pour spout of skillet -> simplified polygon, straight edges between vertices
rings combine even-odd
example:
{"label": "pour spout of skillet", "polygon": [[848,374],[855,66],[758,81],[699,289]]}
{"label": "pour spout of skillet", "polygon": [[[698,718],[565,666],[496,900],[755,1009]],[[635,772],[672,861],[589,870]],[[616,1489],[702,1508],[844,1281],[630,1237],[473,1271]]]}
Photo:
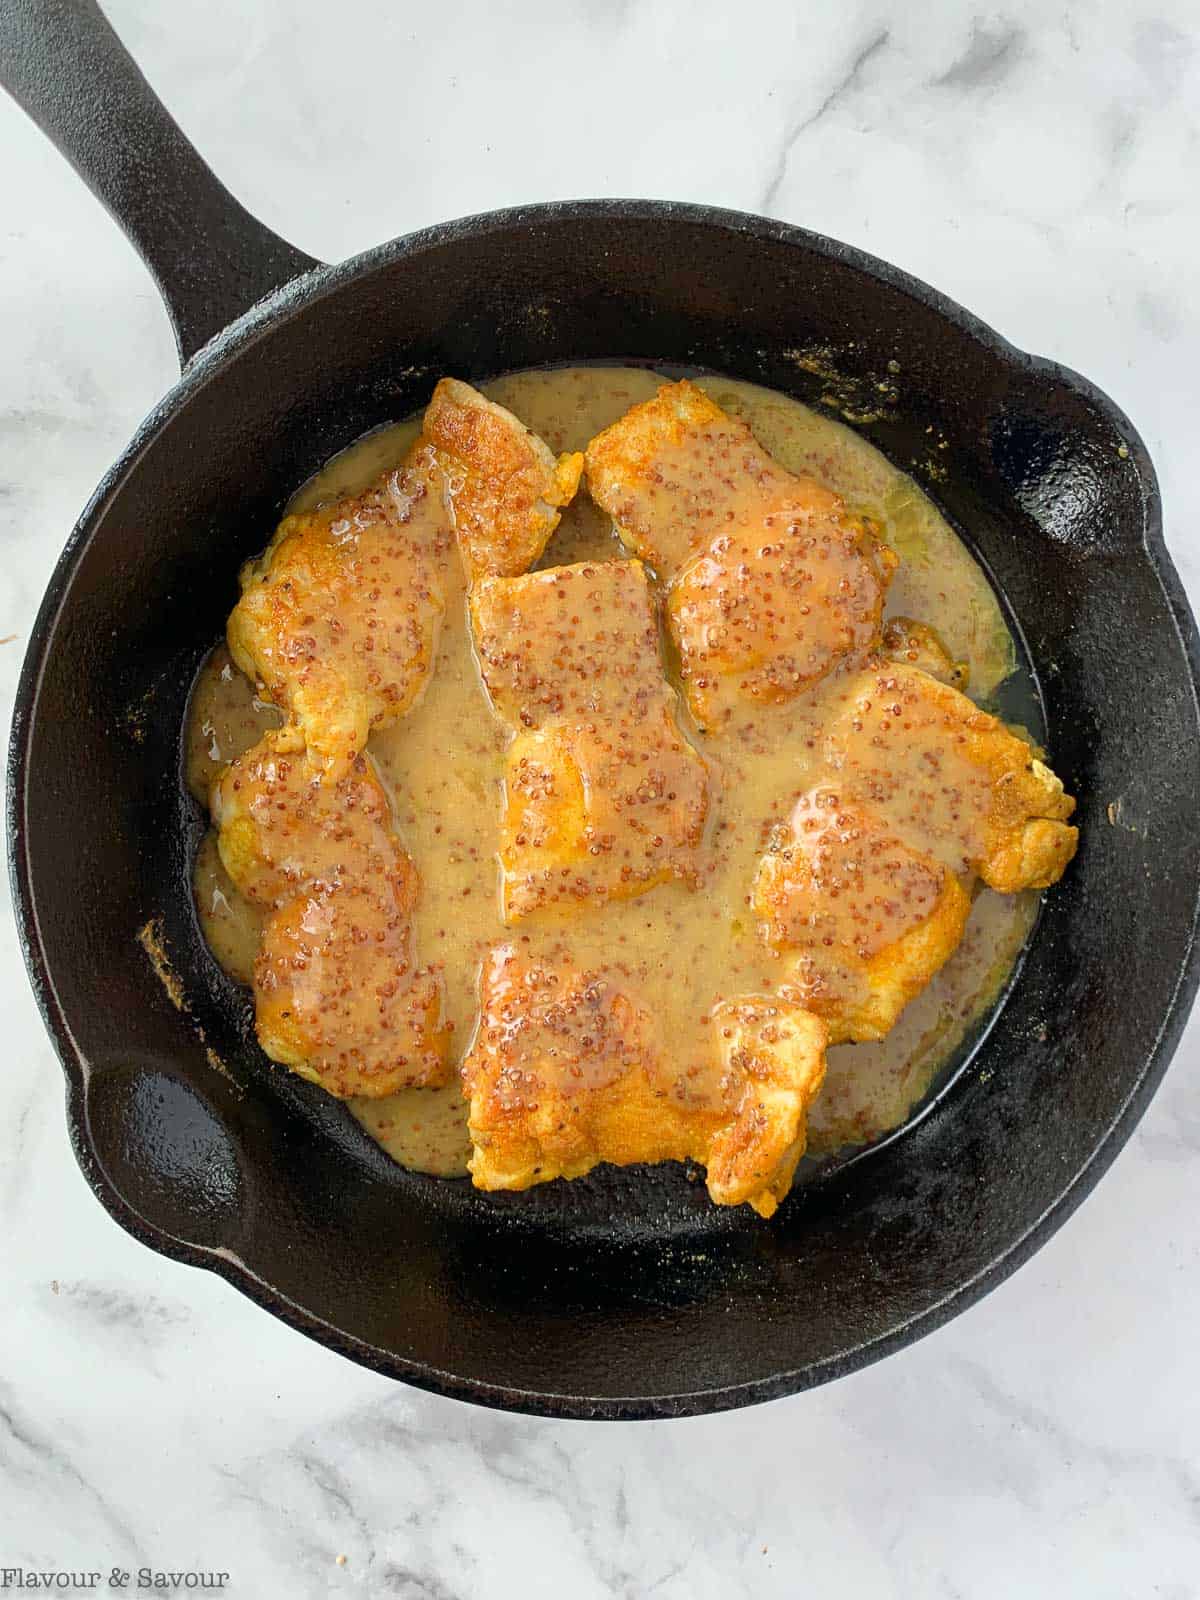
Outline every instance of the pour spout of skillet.
{"label": "pour spout of skillet", "polygon": [[59,149],[122,227],[153,274],[172,321],[181,365],[259,299],[322,263],[286,242],[248,213],[213,174],[164,107],[93,0],[8,0],[0,10],[0,83]]}

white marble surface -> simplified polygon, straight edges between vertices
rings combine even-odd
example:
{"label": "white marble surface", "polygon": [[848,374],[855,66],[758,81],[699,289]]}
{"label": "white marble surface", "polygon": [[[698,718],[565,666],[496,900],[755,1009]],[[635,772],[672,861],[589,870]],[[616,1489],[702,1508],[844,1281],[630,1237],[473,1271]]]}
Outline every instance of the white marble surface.
{"label": "white marble surface", "polygon": [[[354,1368],[271,1320],[213,1277],[158,1259],[118,1231],[84,1187],[65,1138],[60,1081],[5,917],[0,924],[0,1006],[6,1043],[0,1080],[0,1566],[225,1568],[240,1595],[551,1596],[844,1596],[1180,1600],[1200,1594],[1200,1249],[1197,1242],[1200,1032],[1193,1027],[1149,1116],[1083,1211],[1013,1280],[921,1345],[825,1390],[757,1410],[676,1424],[584,1425],[509,1418],[415,1393]],[[709,200],[786,217],[863,245],[939,285],[1016,341],[1088,372],[1130,412],[1159,463],[1175,560],[1200,600],[1200,502],[1195,473],[1200,312],[1193,284],[1200,243],[1200,18],[1193,0],[1023,1],[977,12],[958,0],[718,4],[711,0],[578,0],[405,7],[374,0],[110,0],[112,18],[197,144],[248,205],[295,242],[331,260],[438,218],[539,197],[640,194]],[[0,637],[0,687],[6,716],[37,600],[65,533],[101,472],[174,375],[172,340],[149,278],[112,224],[40,135],[8,103],[0,104]]]}

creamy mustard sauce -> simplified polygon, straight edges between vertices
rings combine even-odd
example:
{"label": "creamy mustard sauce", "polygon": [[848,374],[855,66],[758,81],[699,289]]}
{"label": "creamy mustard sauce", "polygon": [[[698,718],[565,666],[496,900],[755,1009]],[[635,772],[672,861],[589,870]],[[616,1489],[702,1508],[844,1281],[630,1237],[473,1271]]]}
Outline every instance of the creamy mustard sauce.
{"label": "creamy mustard sauce", "polygon": [[[717,999],[772,991],[785,975],[786,962],[759,940],[749,899],[767,835],[805,792],[828,778],[823,734],[845,701],[845,682],[836,676],[793,703],[750,712],[715,738],[699,733],[680,706],[680,721],[711,769],[711,812],[699,886],[665,883],[634,899],[532,916],[512,929],[501,923],[498,864],[503,759],[511,734],[494,714],[483,689],[467,625],[464,583],[455,557],[448,563],[447,606],[432,677],[415,708],[395,726],[371,737],[370,751],[392,802],[395,826],[421,877],[413,934],[417,960],[441,967],[455,1060],[465,1054],[477,1022],[479,969],[489,947],[517,939],[543,950],[559,940],[581,968],[618,964],[649,1002],[681,1071],[707,1077],[715,1066],[709,1014]],[[767,452],[792,471],[810,473],[875,522],[901,558],[886,614],[911,616],[934,627],[953,656],[968,663],[972,698],[986,701],[1013,670],[1016,654],[995,597],[978,565],[916,485],[850,429],[781,395],[726,378],[697,379],[722,408],[744,417]],[[883,1042],[832,1048],[826,1085],[808,1117],[813,1152],[871,1139],[903,1122],[971,1028],[994,1002],[1033,921],[1037,896],[1004,897],[980,890],[960,948]],[[657,390],[663,379],[647,370],[580,368],[514,374],[484,386],[483,393],[513,411],[556,451],[582,449],[591,437]],[[278,713],[260,702],[221,644],[200,674],[189,711],[187,781],[202,803],[220,769],[279,723]],[[347,1102],[360,1123],[401,1165],[445,1176],[463,1174],[469,1149],[460,1087]],[[195,883],[200,920],[215,956],[232,977],[249,982],[262,916],[232,886],[209,835],[197,856]],[[294,496],[292,512],[354,492],[400,461],[420,429],[415,418],[376,433],[336,457]],[[581,489],[545,553],[541,566],[615,559],[624,554],[608,520]]]}

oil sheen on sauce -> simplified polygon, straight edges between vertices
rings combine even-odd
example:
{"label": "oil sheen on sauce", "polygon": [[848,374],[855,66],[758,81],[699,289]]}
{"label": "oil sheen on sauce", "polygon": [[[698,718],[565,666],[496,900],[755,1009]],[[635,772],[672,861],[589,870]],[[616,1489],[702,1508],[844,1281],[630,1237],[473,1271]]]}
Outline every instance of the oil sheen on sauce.
{"label": "oil sheen on sauce", "polygon": [[[702,881],[695,890],[680,883],[663,884],[638,898],[582,909],[560,925],[561,937],[580,966],[620,964],[649,997],[682,1065],[712,1056],[708,1011],[718,997],[771,990],[781,965],[759,939],[748,899],[766,836],[823,777],[821,730],[838,714],[837,677],[809,695],[708,738],[680,717],[710,766],[715,805]],[[371,736],[370,751],[392,800],[395,825],[420,874],[422,889],[413,922],[420,960],[441,964],[457,1058],[469,1044],[477,1017],[479,972],[488,947],[514,937],[501,922],[497,862],[503,756],[509,737],[484,695],[467,625],[465,589],[455,559],[435,670],[418,705],[396,726]],[[986,704],[1015,670],[1016,654],[994,594],[978,565],[916,485],[850,429],[782,395],[731,380],[701,376],[698,381],[725,410],[744,416],[763,446],[787,468],[811,474],[876,521],[902,561],[886,609],[934,626],[952,655],[969,666],[969,693]],[[817,1154],[876,1138],[901,1124],[997,997],[1032,924],[1037,896],[1004,897],[981,888],[960,948],[882,1042],[832,1048],[825,1087],[809,1114],[810,1151]],[[511,409],[556,451],[582,449],[592,436],[656,390],[663,378],[642,369],[584,367],[512,374],[482,387],[488,396]],[[464,1174],[469,1150],[461,1090],[455,1080],[446,1087],[347,1103],[363,1127],[401,1165],[446,1177]],[[279,722],[219,645],[199,676],[189,715],[186,776],[201,803],[221,768]],[[261,919],[227,879],[210,834],[197,854],[195,886],[199,915],[214,956],[232,976],[249,982]],[[288,509],[298,510],[357,491],[402,458],[420,426],[416,418],[377,432],[344,451],[300,489]],[[541,566],[622,556],[609,520],[581,490],[551,542]]]}

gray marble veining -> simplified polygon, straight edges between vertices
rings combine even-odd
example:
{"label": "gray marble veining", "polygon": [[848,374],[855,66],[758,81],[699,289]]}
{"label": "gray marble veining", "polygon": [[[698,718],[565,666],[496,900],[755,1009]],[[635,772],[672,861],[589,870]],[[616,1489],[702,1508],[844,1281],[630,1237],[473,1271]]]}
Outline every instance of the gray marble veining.
{"label": "gray marble veining", "polygon": [[[229,1569],[231,1594],[523,1597],[965,1597],[969,1600],[1194,1600],[1200,1593],[1200,1388],[1194,1375],[1200,1279],[1196,1217],[1200,1035],[1195,1024],[1146,1120],[1093,1197],[1036,1259],[983,1303],[920,1345],[840,1384],[763,1409],[677,1424],[587,1426],[499,1416],[396,1387],[336,1359],[265,1316],[219,1281],[148,1254],[111,1224],[85,1188],[63,1134],[60,1078],[27,987],[8,913],[0,924],[0,992],[7,1044],[0,1081],[0,1228],[5,1296],[0,1325],[0,1565]],[[1200,235],[1200,17],[1192,0],[900,5],[899,0],[767,0],[733,9],[710,0],[406,8],[371,0],[212,0],[201,7],[109,0],[112,18],[202,151],[243,200],[290,240],[331,260],[438,218],[529,199],[586,194],[676,196],[763,210],[861,244],[938,285],[1019,343],[1085,371],[1111,392],[1144,434],[1161,472],[1169,538],[1185,581],[1200,600],[1200,493],[1195,472],[1200,313],[1193,288]],[[148,277],[111,222],[29,124],[4,102],[0,274],[0,715],[7,719],[25,640],[57,551],[97,479],[174,375],[172,338]]]}

